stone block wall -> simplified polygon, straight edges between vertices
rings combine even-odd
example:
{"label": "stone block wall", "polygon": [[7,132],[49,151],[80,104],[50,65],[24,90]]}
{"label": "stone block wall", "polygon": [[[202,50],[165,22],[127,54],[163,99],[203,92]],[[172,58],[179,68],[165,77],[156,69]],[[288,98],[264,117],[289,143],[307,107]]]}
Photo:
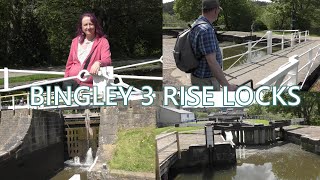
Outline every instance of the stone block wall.
{"label": "stone block wall", "polygon": [[117,106],[112,106],[102,107],[100,114],[100,128],[99,132],[101,132],[99,136],[100,144],[113,144],[116,138],[116,134],[119,129],[127,129],[143,127],[156,126],[156,122],[159,106],[155,105],[147,106],[142,106],[140,100],[130,101],[128,106],[124,106],[120,101]]}
{"label": "stone block wall", "polygon": [[58,113],[40,110],[32,110],[22,109],[13,111],[14,110],[1,111],[0,136],[0,153],[0,173],[3,178],[20,179],[23,177],[31,177],[35,179],[46,179],[59,169],[63,167],[64,157],[63,140],[64,130],[63,121]]}
{"label": "stone block wall", "polygon": [[54,112],[39,110],[32,110],[29,116],[30,116],[31,120],[30,128],[28,129],[27,134],[23,140],[22,153],[25,154],[44,148],[54,144],[63,142],[64,134],[64,125],[63,120],[58,113]]}

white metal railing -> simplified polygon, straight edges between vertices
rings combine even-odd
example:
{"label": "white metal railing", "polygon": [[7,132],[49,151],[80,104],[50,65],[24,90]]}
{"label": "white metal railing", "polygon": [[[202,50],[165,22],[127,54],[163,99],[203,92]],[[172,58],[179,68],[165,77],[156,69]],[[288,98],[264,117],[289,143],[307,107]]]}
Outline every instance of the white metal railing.
{"label": "white metal railing", "polygon": [[[277,71],[271,74],[256,84],[257,86],[266,85],[271,85],[274,83],[275,86],[282,86],[286,85],[287,86],[296,85],[300,82],[298,82],[299,73],[301,76],[301,71],[305,69],[307,69],[301,85],[300,90],[304,85],[309,75],[312,71],[313,66],[318,59],[319,61],[320,51],[320,43],[312,48],[305,52],[299,55],[295,55],[290,57],[288,62],[280,67]],[[308,55],[307,60],[308,61],[304,64],[299,68],[298,67],[301,57],[305,56]],[[285,81],[285,77],[287,77],[286,79]]]}
{"label": "white metal railing", "polygon": [[257,83],[257,86],[267,85],[271,85],[273,84],[278,87],[283,85],[283,81],[286,76],[288,75],[290,76],[290,80],[286,81],[288,84],[288,86],[297,84],[297,73],[296,73],[298,68],[299,62],[297,59],[297,56],[293,56],[289,58],[289,62],[285,64],[278,68],[278,70],[267,77],[263,79]]}
{"label": "white metal railing", "polygon": [[[161,55],[160,59],[120,67],[114,68],[112,66],[104,67],[100,68],[100,70],[97,76],[93,75],[93,80],[94,86],[98,86],[98,93],[104,93],[105,87],[108,86],[120,86],[126,88],[128,88],[130,85],[124,82],[123,79],[129,79],[152,80],[163,80],[163,77],[147,76],[123,75],[114,74],[114,70],[115,71],[122,69],[160,62],[163,63],[162,57]],[[81,81],[85,81],[90,74],[87,70],[82,70],[75,76],[65,78],[61,78],[50,80],[44,80],[35,82],[30,84],[17,86],[15,87],[9,88],[9,72],[19,73],[42,74],[47,74],[64,75],[64,72],[48,71],[21,70],[9,69],[5,67],[4,69],[0,69],[4,74],[4,88],[0,90],[0,92],[9,92],[29,88],[33,86],[37,86],[50,84],[60,82],[66,81],[72,79],[78,79]],[[24,93],[22,94],[17,94],[2,96],[0,96],[0,109],[4,108],[9,109],[30,108],[29,101],[29,94]],[[134,87],[132,89],[136,92],[141,93],[142,91]],[[119,78],[119,83],[113,83],[115,78]],[[21,100],[26,102],[22,104],[16,102]],[[60,108],[67,107],[73,107],[71,106],[59,106]],[[85,76],[81,77],[82,73]],[[54,107],[46,107],[49,108],[56,108]]]}
{"label": "white metal railing", "polygon": [[[274,32],[283,32],[280,43],[275,43],[273,44],[272,40],[274,39],[272,35],[272,31],[267,31],[264,36],[262,36],[259,40],[255,41],[250,41],[246,43],[238,44],[225,47],[221,47],[221,52],[223,57],[223,52],[224,50],[236,47],[244,46],[248,47],[246,52],[231,56],[226,58],[222,57],[224,61],[236,58],[238,57],[238,58],[232,65],[227,68],[230,69],[236,65],[246,54],[247,56],[247,62],[252,62],[253,58],[253,53],[259,51],[266,49],[267,51],[267,55],[271,54],[272,52],[272,47],[281,45],[281,50],[283,50],[286,44],[290,43],[291,48],[292,47],[294,46],[296,41],[299,43],[307,41],[309,35],[309,31],[306,31],[300,32],[297,30],[274,30]],[[258,49],[254,49],[254,48],[257,44],[262,42],[266,42],[266,46]],[[291,32],[290,36],[285,36],[284,32]]]}

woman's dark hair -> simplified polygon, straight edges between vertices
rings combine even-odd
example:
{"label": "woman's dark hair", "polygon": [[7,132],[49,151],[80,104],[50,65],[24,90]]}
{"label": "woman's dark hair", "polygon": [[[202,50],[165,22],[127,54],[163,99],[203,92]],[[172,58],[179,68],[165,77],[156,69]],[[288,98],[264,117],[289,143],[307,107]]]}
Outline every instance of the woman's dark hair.
{"label": "woman's dark hair", "polygon": [[78,24],[77,29],[76,35],[81,37],[80,38],[79,41],[81,45],[84,41],[85,37],[85,35],[82,30],[82,19],[85,17],[90,17],[91,22],[94,24],[95,28],[95,36],[99,38],[105,36],[102,30],[102,28],[98,22],[97,18],[96,17],[93,13],[85,13],[80,16]]}

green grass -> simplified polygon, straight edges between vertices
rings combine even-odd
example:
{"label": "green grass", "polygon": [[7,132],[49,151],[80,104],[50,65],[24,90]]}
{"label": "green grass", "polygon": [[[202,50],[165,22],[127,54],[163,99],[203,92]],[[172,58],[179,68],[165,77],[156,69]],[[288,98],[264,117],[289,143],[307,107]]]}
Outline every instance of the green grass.
{"label": "green grass", "polygon": [[249,120],[245,120],[246,123],[254,124],[258,124],[269,125],[269,121],[267,120],[255,119],[251,119]]}
{"label": "green grass", "polygon": [[[54,78],[61,78],[64,76],[62,75],[43,75],[37,74],[35,75],[21,76],[17,77],[13,77],[9,78],[9,83],[28,82],[31,81],[42,80]],[[3,84],[4,82],[4,80],[2,79],[0,79],[0,84]]]}
{"label": "green grass", "polygon": [[111,169],[118,169],[127,171],[140,172],[154,172],[155,168],[155,128],[151,127],[145,128],[140,128],[129,130],[123,130],[118,133],[118,139],[116,144],[116,148],[112,159],[109,163]]}
{"label": "green grass", "polygon": [[164,132],[168,133],[176,131],[179,132],[191,131],[195,130],[204,129],[204,127],[178,127],[170,126],[168,127],[158,128],[155,130],[155,134],[157,135],[162,133]]}
{"label": "green grass", "polygon": [[300,128],[305,126],[299,125],[290,125],[290,127],[296,128]]}
{"label": "green grass", "polygon": [[136,172],[154,172],[155,168],[155,138],[156,134],[159,134],[163,132],[171,132],[175,131],[182,132],[195,130],[199,129],[203,129],[203,127],[177,127],[169,126],[171,127],[157,128],[151,127],[131,129],[129,130],[122,130],[118,132],[118,139],[116,143],[116,147],[111,161],[108,162],[111,169],[115,169]]}

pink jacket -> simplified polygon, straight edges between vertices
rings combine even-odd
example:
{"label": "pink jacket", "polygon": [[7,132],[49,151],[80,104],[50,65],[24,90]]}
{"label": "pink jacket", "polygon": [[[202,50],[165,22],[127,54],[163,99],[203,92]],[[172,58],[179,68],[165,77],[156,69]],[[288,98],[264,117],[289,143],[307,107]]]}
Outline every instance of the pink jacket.
{"label": "pink jacket", "polygon": [[[92,55],[89,63],[87,69],[89,71],[94,62],[98,61],[101,63],[101,67],[107,66],[111,65],[111,58],[110,47],[108,41],[105,37],[100,37],[102,38],[96,38],[93,43],[91,51],[88,56],[94,51]],[[80,71],[84,68],[85,62],[81,65],[80,61],[78,59],[77,52],[78,46],[79,36],[72,40],[72,42],[68,59],[66,64],[66,68],[64,77],[77,76]],[[77,79],[75,80],[81,85],[83,85],[92,87],[93,83],[93,81],[92,76],[89,76],[87,80],[88,81],[82,82]]]}

